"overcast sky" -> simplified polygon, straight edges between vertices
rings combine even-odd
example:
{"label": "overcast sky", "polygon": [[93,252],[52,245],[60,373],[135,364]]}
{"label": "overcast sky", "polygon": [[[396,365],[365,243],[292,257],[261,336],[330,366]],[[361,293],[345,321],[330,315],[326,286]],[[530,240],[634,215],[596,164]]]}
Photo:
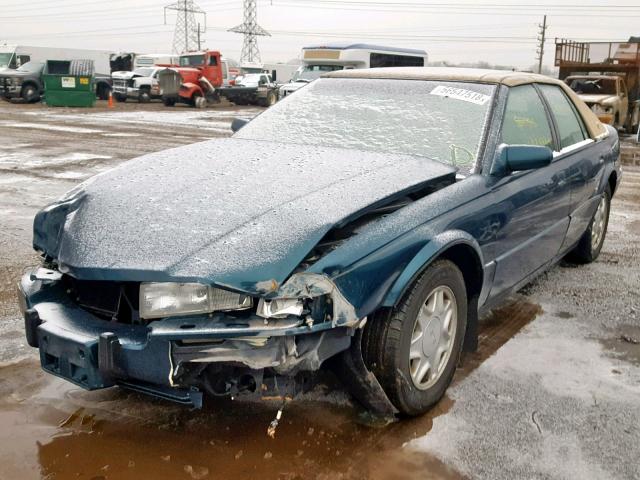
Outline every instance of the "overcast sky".
{"label": "overcast sky", "polygon": [[[356,41],[426,49],[432,61],[469,62],[483,60],[492,63],[527,68],[534,64],[536,55],[536,36],[544,13],[548,15],[548,23],[545,65],[552,65],[554,36],[582,40],[625,40],[631,35],[640,35],[640,2],[625,0],[587,0],[567,2],[543,0],[487,0],[483,1],[461,0],[386,0],[258,0],[258,23],[273,35],[259,40],[263,62],[285,61],[298,57],[302,46],[321,42]],[[0,43],[102,49],[108,50],[163,53],[172,49],[175,14],[170,14],[164,24],[163,6],[174,2],[153,0],[79,0],[33,1],[0,0]],[[207,14],[207,32],[203,34],[206,46],[232,58],[239,58],[243,36],[225,31],[242,22],[242,0],[201,0],[196,2]]]}

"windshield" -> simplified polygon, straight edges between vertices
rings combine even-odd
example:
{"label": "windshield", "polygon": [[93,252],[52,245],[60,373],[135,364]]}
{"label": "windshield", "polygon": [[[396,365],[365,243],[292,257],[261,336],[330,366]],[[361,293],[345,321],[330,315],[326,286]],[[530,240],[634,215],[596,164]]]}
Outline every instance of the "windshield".
{"label": "windshield", "polygon": [[40,62],[28,62],[17,68],[17,71],[24,72],[37,72],[43,69],[44,64]]}
{"label": "windshield", "polygon": [[294,74],[292,78],[292,82],[301,81],[312,81],[319,78],[322,74],[328,72],[338,70],[342,70],[344,66],[338,65],[306,65],[299,68]]}
{"label": "windshield", "polygon": [[363,79],[327,79],[318,80],[274,105],[238,131],[235,136],[241,138],[405,154],[423,156],[456,166],[466,174],[472,171],[476,161],[495,86],[486,84],[434,81]]}
{"label": "windshield", "polygon": [[617,95],[616,79],[594,78],[576,78],[571,81],[570,88],[579,94]]}
{"label": "windshield", "polygon": [[13,56],[13,53],[0,53],[0,68],[4,68],[8,67],[10,63]]}
{"label": "windshield", "polygon": [[180,60],[180,66],[184,67],[195,66],[200,66],[204,65],[205,61],[205,55],[186,55],[180,57],[179,62]]}
{"label": "windshield", "polygon": [[139,75],[144,77],[148,77],[152,75],[155,69],[151,68],[139,68],[133,71],[134,74]]}

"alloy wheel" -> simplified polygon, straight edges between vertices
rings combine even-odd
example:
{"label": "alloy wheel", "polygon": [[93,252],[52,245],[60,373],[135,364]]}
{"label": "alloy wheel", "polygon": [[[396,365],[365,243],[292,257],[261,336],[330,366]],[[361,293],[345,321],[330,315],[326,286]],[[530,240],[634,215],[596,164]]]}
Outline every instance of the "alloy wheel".
{"label": "alloy wheel", "polygon": [[452,353],[457,326],[457,304],[454,292],[448,287],[443,285],[434,289],[428,296],[417,315],[411,338],[411,344],[409,352],[409,369],[414,386],[421,390],[426,390],[436,383],[447,366]]}

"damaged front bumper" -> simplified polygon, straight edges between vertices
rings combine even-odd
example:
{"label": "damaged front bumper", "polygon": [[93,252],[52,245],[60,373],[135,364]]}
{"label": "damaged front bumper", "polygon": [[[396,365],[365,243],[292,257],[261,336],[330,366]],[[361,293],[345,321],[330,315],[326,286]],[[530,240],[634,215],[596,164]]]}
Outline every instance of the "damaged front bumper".
{"label": "damaged front bumper", "polygon": [[[19,285],[20,306],[24,316],[27,340],[30,345],[39,349],[42,369],[89,390],[105,388],[118,385],[182,403],[201,407],[203,383],[194,380],[193,371],[200,372],[212,364],[223,370],[228,367],[234,372],[221,393],[237,394],[234,378],[250,374],[259,381],[256,390],[263,393],[268,390],[263,382],[263,372],[268,369],[272,374],[291,377],[300,372],[318,370],[323,361],[349,348],[355,327],[363,325],[363,321],[353,322],[351,307],[338,292],[333,292],[331,282],[317,282],[318,291],[331,295],[338,307],[333,312],[341,312],[328,321],[314,323],[297,316],[267,320],[252,313],[240,319],[221,312],[208,315],[165,318],[144,324],[129,324],[106,320],[79,306],[66,290],[59,272],[39,267],[24,275]],[[287,288],[289,293],[315,294],[294,281]]]}

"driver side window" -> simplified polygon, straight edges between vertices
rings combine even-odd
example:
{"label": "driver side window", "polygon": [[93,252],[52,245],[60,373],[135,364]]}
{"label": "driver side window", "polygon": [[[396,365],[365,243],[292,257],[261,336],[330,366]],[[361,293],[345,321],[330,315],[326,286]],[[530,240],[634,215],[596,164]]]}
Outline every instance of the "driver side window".
{"label": "driver side window", "polygon": [[546,146],[553,149],[553,139],[546,111],[540,98],[532,84],[510,87],[503,121],[502,130],[502,143],[513,145],[527,145]]}

